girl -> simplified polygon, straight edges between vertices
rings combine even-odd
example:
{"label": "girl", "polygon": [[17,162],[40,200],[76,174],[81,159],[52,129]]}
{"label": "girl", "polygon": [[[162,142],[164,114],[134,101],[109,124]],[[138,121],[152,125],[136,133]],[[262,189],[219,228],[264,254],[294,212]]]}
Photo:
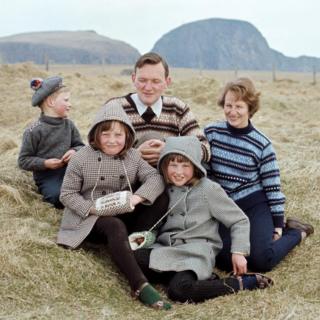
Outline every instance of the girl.
{"label": "girl", "polygon": [[[128,232],[145,230],[161,217],[168,204],[166,197],[161,197],[154,203],[155,199],[164,191],[163,179],[157,171],[141,158],[140,153],[131,147],[135,139],[135,132],[127,116],[122,108],[110,106],[98,114],[88,135],[89,145],[81,149],[71,160],[66,172],[61,191],[61,201],[65,206],[60,229],[58,235],[57,243],[73,249],[78,247],[83,241],[87,240],[108,244],[111,257],[115,263],[128,279],[131,288],[145,305],[157,308],[170,309],[170,304],[163,302],[157,291],[148,283],[146,278],[137,264],[128,242]],[[155,204],[152,206],[145,206],[141,203],[146,204]],[[140,187],[135,188],[138,182]],[[121,190],[123,193],[114,193]]]}
{"label": "girl", "polygon": [[[249,221],[244,214],[225,193],[219,185],[206,178],[206,172],[201,163],[201,144],[195,136],[168,137],[165,146],[160,155],[158,167],[168,185],[170,204],[166,222],[161,228],[155,244],[149,249],[141,249],[134,252],[138,262],[150,281],[168,283],[168,296],[173,300],[183,302],[190,301],[197,302],[246,289],[264,288],[272,284],[272,280],[259,274],[247,274],[246,261],[245,256],[249,254]],[[223,279],[212,278],[212,272],[215,265],[215,257],[223,245],[218,232],[219,221],[231,228],[232,240],[232,256],[234,276]]]}
{"label": "girl", "polygon": [[[296,219],[288,218],[285,228],[284,219],[284,208],[285,198],[280,189],[280,175],[275,153],[270,140],[253,126],[250,120],[260,107],[260,93],[256,91],[252,81],[247,78],[241,78],[226,85],[218,102],[223,109],[227,121],[210,124],[204,130],[211,147],[211,157],[209,174],[215,181],[219,183],[228,194],[245,213],[250,221],[250,241],[251,247],[248,265],[250,269],[260,271],[269,271],[281,261],[300,241],[313,232],[313,227]],[[232,269],[230,249],[230,233],[224,226],[220,226],[220,234],[223,240],[223,249],[217,257],[217,266],[225,270]]]}

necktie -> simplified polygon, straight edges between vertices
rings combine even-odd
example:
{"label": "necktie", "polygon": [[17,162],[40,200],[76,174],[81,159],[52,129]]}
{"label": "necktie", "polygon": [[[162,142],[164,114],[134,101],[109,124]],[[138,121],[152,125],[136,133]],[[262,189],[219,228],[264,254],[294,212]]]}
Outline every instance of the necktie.
{"label": "necktie", "polygon": [[142,118],[148,123],[155,117],[155,113],[153,111],[151,107],[147,107],[146,111],[142,114]]}

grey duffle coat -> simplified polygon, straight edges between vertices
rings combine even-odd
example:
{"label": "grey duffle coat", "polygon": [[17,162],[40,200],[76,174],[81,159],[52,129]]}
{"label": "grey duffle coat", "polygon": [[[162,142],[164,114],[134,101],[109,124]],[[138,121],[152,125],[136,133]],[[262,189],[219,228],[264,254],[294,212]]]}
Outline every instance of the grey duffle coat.
{"label": "grey duffle coat", "polygon": [[170,199],[169,207],[172,207],[182,196],[182,199],[172,210],[168,216],[166,222],[160,230],[159,235],[155,243],[151,252],[149,268],[159,271],[180,271],[191,270],[195,272],[199,280],[208,279],[212,273],[215,263],[215,258],[222,247],[222,241],[219,235],[218,228],[220,222],[231,229],[231,233],[232,243],[231,252],[238,252],[247,255],[250,249],[249,236],[249,223],[248,219],[235,203],[228,197],[223,189],[216,183],[204,177],[200,180],[198,184],[192,187],[178,187],[172,186],[168,188]]}

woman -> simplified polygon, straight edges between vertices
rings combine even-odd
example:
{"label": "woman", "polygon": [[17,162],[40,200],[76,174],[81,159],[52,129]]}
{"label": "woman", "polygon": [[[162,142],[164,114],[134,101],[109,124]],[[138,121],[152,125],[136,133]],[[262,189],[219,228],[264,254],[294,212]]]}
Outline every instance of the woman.
{"label": "woman", "polygon": [[[247,78],[241,78],[227,84],[223,90],[222,94],[218,101],[218,105],[222,107],[225,115],[226,121],[210,124],[205,129],[205,134],[210,144],[211,150],[211,158],[208,173],[210,177],[221,185],[228,194],[245,213],[250,221],[250,238],[251,250],[248,259],[248,267],[253,270],[268,271],[278,264],[296,245],[313,232],[313,227],[296,219],[288,218],[285,225],[284,220],[284,210],[285,198],[281,191],[279,170],[274,149],[270,140],[260,131],[255,128],[250,120],[260,107],[260,94],[255,88],[251,80]],[[224,243],[223,249],[217,257],[217,264],[221,269],[232,270],[230,250],[230,233],[224,226],[220,225],[219,231]]]}

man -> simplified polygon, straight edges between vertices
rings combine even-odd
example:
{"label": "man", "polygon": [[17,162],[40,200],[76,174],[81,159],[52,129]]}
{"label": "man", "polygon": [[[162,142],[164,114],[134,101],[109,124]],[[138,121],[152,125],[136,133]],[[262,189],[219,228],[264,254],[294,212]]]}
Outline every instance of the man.
{"label": "man", "polygon": [[108,101],[103,108],[116,104],[122,107],[128,115],[136,132],[138,140],[136,146],[141,153],[142,157],[152,165],[156,167],[160,153],[165,144],[165,138],[171,136],[178,136],[193,135],[197,136],[202,145],[202,160],[206,162],[210,159],[210,148],[208,143],[201,131],[198,123],[187,105],[176,97],[163,96],[164,92],[171,82],[168,65],[164,59],[156,53],[151,52],[143,55],[139,58],[135,65],[132,77],[133,84],[136,89],[136,93],[130,93],[126,96],[114,98]]}

